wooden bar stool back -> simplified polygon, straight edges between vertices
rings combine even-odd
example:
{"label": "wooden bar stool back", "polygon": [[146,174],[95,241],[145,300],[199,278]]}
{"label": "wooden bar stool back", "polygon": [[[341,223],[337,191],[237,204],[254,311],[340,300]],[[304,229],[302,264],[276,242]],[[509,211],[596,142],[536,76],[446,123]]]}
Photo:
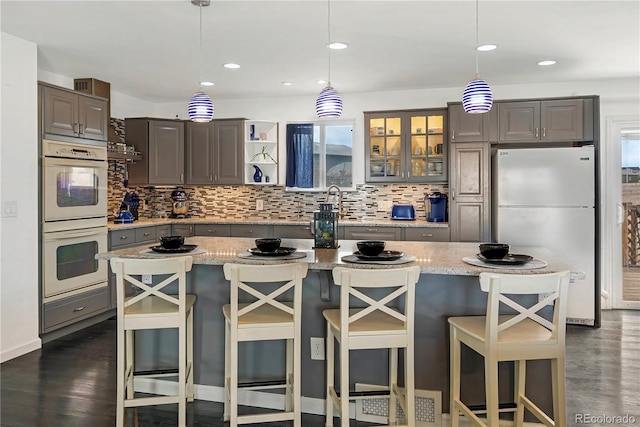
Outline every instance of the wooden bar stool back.
{"label": "wooden bar stool back", "polygon": [[[514,412],[514,424],[522,427],[525,407],[541,422],[548,426],[566,426],[565,393],[565,342],[566,300],[570,275],[569,271],[557,273],[525,275],[489,273],[480,273],[481,290],[488,293],[487,316],[452,317],[448,319],[450,326],[450,349],[451,427],[458,427],[460,414],[479,426],[498,426],[500,412]],[[484,357],[486,407],[470,408],[460,400],[460,354],[461,342]],[[526,360],[550,359],[552,372],[553,420],[525,396]],[[498,393],[498,363],[502,361],[514,361],[514,404],[499,408]],[[507,295],[542,295],[541,299],[529,307],[525,307]],[[552,322],[540,316],[538,312],[549,304],[553,305]],[[500,314],[501,304],[507,307],[511,314]],[[486,423],[477,416],[486,413]]]}
{"label": "wooden bar stool back", "polygon": [[[293,420],[296,427],[301,426],[301,331],[302,279],[307,275],[308,263],[296,263],[269,265],[255,265],[226,263],[224,267],[225,278],[230,281],[230,304],[223,305],[223,313],[225,317],[225,384],[224,421],[230,421],[231,426],[287,420]],[[263,383],[238,384],[238,342],[267,340],[286,340],[285,381],[281,383],[270,381]],[[240,387],[246,390],[285,389],[285,400],[284,411],[245,415],[238,415],[238,392]],[[288,290],[293,290],[293,300],[284,301],[282,297]],[[264,290],[267,283],[276,283],[277,289]],[[253,302],[240,302],[245,297],[250,298]]]}
{"label": "wooden bar stool back", "polygon": [[[178,426],[186,425],[186,402],[194,399],[193,376],[193,309],[196,299],[195,295],[186,294],[186,273],[192,269],[192,257],[186,257],[169,257],[161,259],[138,259],[114,258],[110,260],[111,267],[116,276],[117,312],[117,399],[116,426],[124,425],[125,408],[131,407],[178,403]],[[178,330],[178,371],[135,373],[134,334],[135,330],[160,329],[162,328],[174,328]],[[170,396],[134,397],[134,379],[141,377],[147,378],[170,377],[178,376],[178,394]],[[141,275],[148,275],[152,277],[153,284],[144,284]],[[132,287],[128,293],[124,287]]]}
{"label": "wooden bar stool back", "polygon": [[[396,401],[401,405],[406,417],[404,424],[415,427],[414,353],[414,329],[415,285],[419,279],[420,269],[417,265],[412,267],[385,269],[364,269],[337,267],[333,269],[333,282],[340,287],[340,308],[324,310],[323,315],[327,322],[327,379],[326,402],[326,426],[333,426],[334,407],[341,420],[341,427],[349,427],[349,400],[357,398],[349,393],[349,354],[351,350],[389,348],[389,376],[388,385],[380,397],[389,399],[389,424],[396,424]],[[339,394],[335,388],[334,338],[340,345],[340,383]],[[398,356],[398,348],[404,348],[404,394],[397,383]],[[372,289],[385,295],[377,299],[362,292],[366,288]],[[403,310],[394,309],[388,304],[404,298]]]}

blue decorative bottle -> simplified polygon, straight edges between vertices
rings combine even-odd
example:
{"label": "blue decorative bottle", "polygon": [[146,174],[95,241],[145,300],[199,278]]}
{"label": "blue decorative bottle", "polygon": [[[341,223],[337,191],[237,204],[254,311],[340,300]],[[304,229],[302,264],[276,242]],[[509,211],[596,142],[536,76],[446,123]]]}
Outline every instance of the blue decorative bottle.
{"label": "blue decorative bottle", "polygon": [[253,176],[254,182],[261,182],[263,174],[261,170],[258,166],[254,165],[252,166],[255,168],[255,172]]}

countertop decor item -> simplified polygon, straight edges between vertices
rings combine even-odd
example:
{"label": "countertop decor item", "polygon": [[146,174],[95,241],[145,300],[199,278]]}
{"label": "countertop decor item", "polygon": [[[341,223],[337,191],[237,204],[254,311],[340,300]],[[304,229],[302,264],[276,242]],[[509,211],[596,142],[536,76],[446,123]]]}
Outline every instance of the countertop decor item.
{"label": "countertop decor item", "polygon": [[281,238],[259,238],[255,239],[255,243],[258,250],[262,252],[273,252],[277,250],[280,246],[281,242]]}
{"label": "countertop decor item", "polygon": [[[210,96],[200,90],[191,97],[188,106],[188,113],[191,120],[195,122],[209,122],[212,120],[214,113],[214,106]],[[210,0],[191,0],[192,4],[198,6],[200,19],[199,26],[199,36],[200,68],[200,88],[203,84],[202,73],[202,7],[210,6]]]}
{"label": "countertop decor item", "polygon": [[396,204],[398,205],[393,205],[391,215],[391,219],[396,220],[415,220],[415,209],[413,205],[406,205]]}
{"label": "countertop decor item", "polygon": [[475,24],[476,36],[475,64],[476,68],[475,79],[468,83],[464,90],[462,100],[463,107],[465,112],[474,114],[490,112],[493,101],[493,97],[492,92],[487,82],[479,78],[478,55],[478,18],[479,0],[476,0],[476,20]]}
{"label": "countertop decor item", "polygon": [[254,165],[253,165],[255,172],[253,176],[254,183],[255,182],[261,182],[263,174],[261,169],[258,166]]}
{"label": "countertop decor item", "polygon": [[174,249],[184,245],[184,236],[174,235],[170,236],[161,236],[160,238],[161,246],[166,249]]}
{"label": "countertop decor item", "polygon": [[507,244],[499,243],[481,243],[479,246],[480,253],[484,258],[489,259],[499,259],[503,258],[508,255],[509,249],[511,247]]}
{"label": "countertop decor item", "polygon": [[258,156],[262,156],[262,161],[266,161],[268,157],[273,163],[277,163],[276,161],[267,150],[267,146],[265,145],[264,145],[261,150],[261,151],[255,154],[250,158],[250,162],[257,158]]}
{"label": "countertop decor item", "polygon": [[386,243],[383,241],[375,241],[360,241],[356,243],[356,245],[360,253],[365,256],[374,257],[380,255],[384,250]]}

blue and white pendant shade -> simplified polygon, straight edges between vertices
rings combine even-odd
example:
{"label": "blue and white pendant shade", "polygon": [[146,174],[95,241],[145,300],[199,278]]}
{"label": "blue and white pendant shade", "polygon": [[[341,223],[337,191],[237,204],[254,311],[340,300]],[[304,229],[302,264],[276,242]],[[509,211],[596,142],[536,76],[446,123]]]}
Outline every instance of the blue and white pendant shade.
{"label": "blue and white pendant shade", "polygon": [[206,94],[202,92],[198,92],[192,96],[188,105],[188,113],[191,121],[198,122],[209,122],[212,120],[214,113],[214,106],[211,98]]}
{"label": "blue and white pendant shade", "polygon": [[343,107],[342,103],[342,99],[339,93],[331,86],[327,86],[320,93],[316,101],[316,110],[318,118],[339,118],[341,115]]}
{"label": "blue and white pendant shade", "polygon": [[491,109],[493,101],[493,97],[491,89],[487,83],[483,79],[476,78],[468,83],[464,90],[462,100],[463,108],[466,113],[477,114],[489,112]]}

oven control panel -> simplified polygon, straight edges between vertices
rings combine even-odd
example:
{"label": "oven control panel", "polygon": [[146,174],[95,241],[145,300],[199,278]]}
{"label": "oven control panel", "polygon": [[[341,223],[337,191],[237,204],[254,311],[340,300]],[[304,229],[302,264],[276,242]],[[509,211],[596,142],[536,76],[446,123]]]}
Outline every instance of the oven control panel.
{"label": "oven control panel", "polygon": [[46,140],[43,140],[43,156],[48,157],[58,157],[85,160],[107,161],[107,151],[106,147],[97,146]]}

